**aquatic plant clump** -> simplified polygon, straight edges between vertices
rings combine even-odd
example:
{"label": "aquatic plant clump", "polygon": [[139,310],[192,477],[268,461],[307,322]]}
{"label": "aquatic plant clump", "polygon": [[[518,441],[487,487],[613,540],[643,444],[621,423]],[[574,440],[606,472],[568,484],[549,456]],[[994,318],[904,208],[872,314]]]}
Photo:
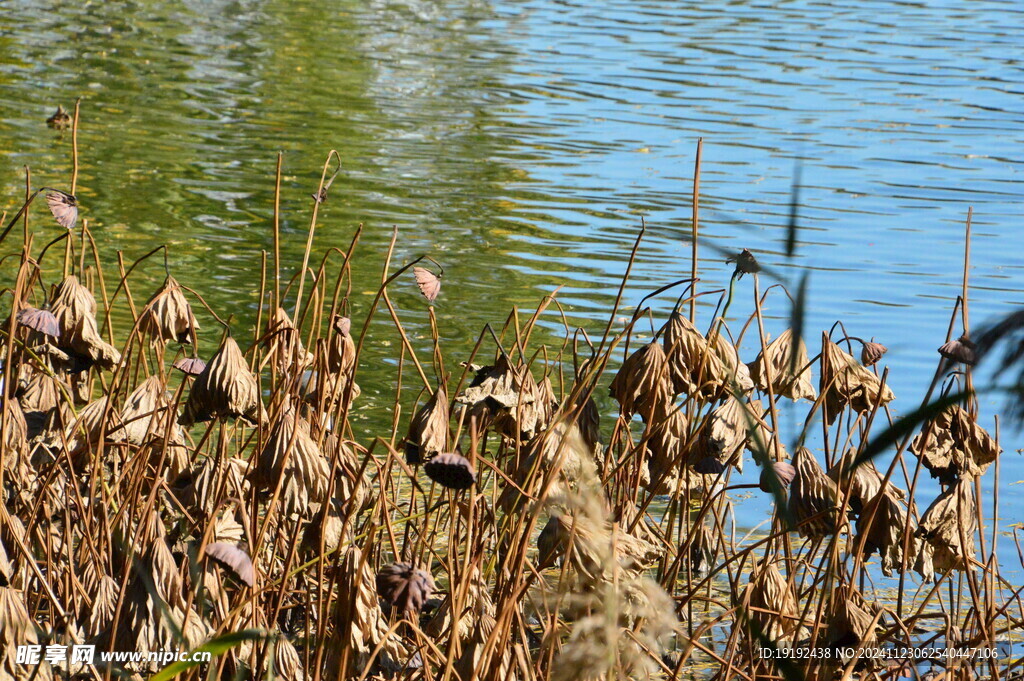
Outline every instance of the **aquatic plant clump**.
{"label": "aquatic plant clump", "polygon": [[[773,271],[746,249],[736,257],[729,291],[708,323],[683,310],[701,295],[696,280],[675,304],[645,297],[627,325],[589,324],[558,338],[540,328],[556,297],[544,298],[526,319],[516,309],[462,344],[448,340],[434,309],[455,287],[441,287],[443,267],[427,255],[396,261],[397,229],[384,263],[359,252],[360,226],[345,250],[330,249],[289,288],[265,258],[253,324],[207,306],[201,292],[211,284],[167,258],[160,280],[145,277],[133,262],[112,281],[104,263],[131,260],[121,253],[79,253],[93,243],[72,187],[49,203],[53,219],[34,228],[65,233],[65,262],[43,258],[37,239],[0,238],[1,255],[20,265],[6,293],[0,421],[0,669],[5,678],[145,678],[163,667],[149,658],[119,663],[42,661],[35,668],[14,664],[18,645],[91,645],[102,651],[213,650],[213,660],[163,670],[166,678],[537,680],[714,678],[899,678],[924,663],[870,652],[936,644],[984,651],[1022,626],[1016,588],[1002,577],[981,479],[994,474],[1003,447],[984,427],[970,381],[977,356],[966,340],[938,339],[940,397],[902,407],[888,384],[884,345],[831,331],[803,330],[798,302],[788,325],[767,328],[760,285]],[[393,402],[376,402],[391,426],[371,433],[357,419],[370,325],[395,353]],[[997,661],[978,655],[927,661],[955,679],[992,675]],[[752,533],[735,526],[732,508],[754,493],[771,502],[766,522]],[[315,254],[317,217],[337,172],[312,193],[306,262]],[[381,281],[370,294],[353,294],[353,271],[381,271]],[[749,296],[754,312],[730,317],[732,296]],[[938,479],[938,495],[922,495],[921,467]],[[645,336],[638,322],[648,315],[657,320]]]}

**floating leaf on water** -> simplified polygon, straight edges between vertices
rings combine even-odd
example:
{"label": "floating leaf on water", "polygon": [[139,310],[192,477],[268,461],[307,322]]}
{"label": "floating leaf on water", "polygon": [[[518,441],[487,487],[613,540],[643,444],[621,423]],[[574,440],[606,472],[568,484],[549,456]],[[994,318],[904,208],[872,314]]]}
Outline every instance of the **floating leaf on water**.
{"label": "floating leaf on water", "polygon": [[78,202],[75,196],[63,192],[55,191],[51,191],[46,194],[46,201],[51,212],[59,225],[69,230],[73,229],[77,221],[78,213]]}
{"label": "floating leaf on water", "polygon": [[19,311],[16,318],[19,324],[30,328],[43,334],[54,338],[58,338],[60,334],[60,328],[59,323],[56,317],[52,312],[48,310],[29,307]]}
{"label": "floating leaf on water", "polygon": [[433,592],[434,583],[430,574],[407,563],[396,563],[381,569],[376,576],[376,585],[377,591],[381,598],[410,617],[417,616]]}
{"label": "floating leaf on water", "polygon": [[463,456],[453,453],[444,453],[436,456],[425,464],[424,470],[431,479],[445,487],[458,490],[469,489],[476,481],[476,473],[471,463]]}
{"label": "floating leaf on water", "polygon": [[224,567],[230,570],[241,582],[250,587],[254,585],[254,567],[248,554],[236,545],[224,542],[214,542],[206,546],[205,551],[206,555]]}
{"label": "floating leaf on water", "polygon": [[429,303],[433,303],[439,294],[441,286],[440,276],[435,274],[429,270],[421,267],[414,267],[413,270],[417,284],[422,294]]}

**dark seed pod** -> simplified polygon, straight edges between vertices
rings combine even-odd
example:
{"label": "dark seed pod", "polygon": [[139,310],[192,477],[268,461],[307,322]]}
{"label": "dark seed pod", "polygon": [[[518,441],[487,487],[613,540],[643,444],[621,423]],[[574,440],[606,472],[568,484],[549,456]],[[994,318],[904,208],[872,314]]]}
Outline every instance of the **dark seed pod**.
{"label": "dark seed pod", "polygon": [[59,323],[55,315],[48,310],[33,308],[29,307],[22,310],[18,313],[16,318],[19,324],[26,326],[48,336],[55,338],[59,337],[60,333]]}
{"label": "dark seed pod", "polygon": [[745,274],[759,273],[761,269],[754,255],[747,249],[743,249],[740,253],[731,257],[726,261],[735,263],[735,270],[734,275],[739,279]]}
{"label": "dark seed pod", "polygon": [[[788,488],[796,474],[796,470],[790,463],[783,461],[778,461],[770,464],[780,484],[783,488]],[[762,491],[771,493],[770,474],[767,467],[762,470],[760,475],[759,486]]]}
{"label": "dark seed pod", "polygon": [[864,366],[870,366],[878,362],[887,351],[887,346],[871,341],[863,344],[861,356],[861,361]]}
{"label": "dark seed pod", "polygon": [[950,360],[970,366],[974,366],[977,360],[976,346],[965,334],[957,339],[947,342],[938,349],[939,354]]}
{"label": "dark seed pod", "polygon": [[452,453],[444,453],[436,456],[424,465],[424,469],[428,476],[433,480],[445,487],[458,490],[470,488],[476,481],[476,473],[471,464],[465,457]]}
{"label": "dark seed pod", "polygon": [[434,584],[430,574],[407,563],[397,563],[380,569],[376,577],[376,586],[378,594],[382,599],[403,612],[413,616],[418,615],[433,592]]}
{"label": "dark seed pod", "polygon": [[726,465],[713,456],[706,456],[693,465],[694,471],[703,475],[719,475],[726,470]]}
{"label": "dark seed pod", "polygon": [[56,112],[46,120],[47,125],[52,128],[58,130],[66,130],[72,126],[72,116],[60,105],[58,105]]}
{"label": "dark seed pod", "polygon": [[206,555],[230,571],[242,582],[252,588],[254,581],[254,570],[252,562],[247,553],[234,544],[223,542],[215,542],[206,546],[205,551]]}

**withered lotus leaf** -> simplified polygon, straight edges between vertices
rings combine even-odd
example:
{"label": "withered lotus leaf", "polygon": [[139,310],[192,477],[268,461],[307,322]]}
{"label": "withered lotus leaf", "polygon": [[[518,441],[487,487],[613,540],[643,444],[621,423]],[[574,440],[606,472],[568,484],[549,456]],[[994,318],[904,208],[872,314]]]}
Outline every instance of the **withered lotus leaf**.
{"label": "withered lotus leaf", "polygon": [[143,312],[139,324],[140,333],[150,337],[154,342],[167,342],[190,343],[196,330],[200,328],[194,317],[190,306],[179,283],[172,277],[168,275],[160,289],[153,295]]}
{"label": "withered lotus leaf", "polygon": [[430,398],[416,413],[410,423],[405,445],[406,462],[411,465],[418,464],[427,459],[446,450],[449,436],[449,407],[444,387],[439,387]]}
{"label": "withered lotus leaf", "polygon": [[656,340],[640,347],[627,358],[614,378],[610,387],[610,393],[619,403],[625,414],[638,414],[647,422],[663,418],[670,408],[672,401],[672,391],[666,355],[661,345]]}
{"label": "withered lotus leaf", "polygon": [[748,367],[739,361],[738,352],[718,328],[713,344],[685,317],[675,310],[661,331],[664,337],[664,345],[673,391],[678,394],[682,393],[704,402],[732,392],[734,387],[745,394],[753,390],[754,384]]}
{"label": "withered lotus leaf", "polygon": [[243,583],[247,586],[252,587],[254,583],[254,566],[248,554],[236,545],[224,542],[214,542],[207,545],[205,549],[206,555],[230,571]]}
{"label": "withered lotus leaf", "polygon": [[805,399],[814,400],[817,394],[811,382],[811,371],[806,346],[802,339],[794,340],[792,330],[787,329],[768,345],[748,367],[753,381],[762,391],[767,391],[769,383],[769,372],[771,377],[771,388],[774,396],[784,396],[794,400]]}
{"label": "withered lotus leaf", "polygon": [[759,488],[763,491],[769,493],[772,491],[770,477],[773,473],[782,488],[788,488],[792,482],[796,475],[796,468],[786,461],[774,461],[761,470],[759,481]]}
{"label": "withered lotus leaf", "polygon": [[825,395],[824,410],[827,423],[831,425],[847,404],[856,412],[867,412],[875,408],[876,404],[880,407],[892,401],[896,397],[888,385],[883,386],[878,376],[863,366],[852,356],[841,349],[837,344],[826,340],[822,361],[821,384]]}
{"label": "withered lotus leaf", "polygon": [[278,371],[286,375],[294,375],[312,364],[314,360],[313,355],[306,350],[301,341],[300,335],[286,311],[282,308],[278,307],[273,318],[269,319],[266,339],[263,343],[268,347],[274,365]]}
{"label": "withered lotus leaf", "polygon": [[53,216],[59,225],[69,230],[73,229],[77,221],[78,213],[78,202],[76,197],[70,194],[58,191],[53,191],[46,194],[46,198],[47,204]]}
{"label": "withered lotus leaf", "polygon": [[287,403],[272,428],[267,443],[261,451],[252,470],[251,476],[256,488],[274,490],[280,483],[283,510],[289,514],[305,514],[314,503],[317,507],[326,501],[330,477],[330,466],[312,435],[309,423]]}
{"label": "withered lotus leaf", "polygon": [[172,366],[187,375],[192,376],[200,376],[206,367],[206,362],[197,357],[180,357],[173,362]]}
{"label": "withered lotus leaf", "polygon": [[454,453],[443,453],[434,457],[424,465],[424,470],[431,479],[445,487],[458,490],[469,489],[476,481],[476,473],[472,465],[465,457]]}
{"label": "withered lotus leaf", "polygon": [[835,533],[839,510],[839,498],[837,486],[831,479],[827,477],[811,451],[801,446],[794,455],[794,465],[796,472],[791,484],[788,505],[790,513],[797,524],[797,531],[804,537],[818,538]]}
{"label": "withered lotus leaf", "polygon": [[964,476],[975,477],[980,476],[998,456],[1001,450],[994,439],[980,426],[969,412],[959,405],[951,405],[923,426],[921,433],[916,436],[910,446],[911,452],[918,456],[932,475],[947,485]]}
{"label": "withered lotus leaf", "polygon": [[121,357],[117,349],[105,342],[100,336],[95,317],[97,307],[94,295],[73,275],[68,275],[56,286],[51,301],[51,311],[57,319],[60,329],[60,347],[69,349],[103,368],[110,369],[120,363]]}
{"label": "withered lotus leaf", "polygon": [[781,647],[788,647],[801,637],[803,627],[799,626],[800,605],[792,587],[781,573],[774,561],[765,562],[756,567],[749,582],[739,594],[738,602],[747,609],[751,622],[757,625],[757,629],[772,643]]}
{"label": "withered lotus leaf", "polygon": [[60,328],[59,323],[55,315],[49,310],[27,307],[18,312],[16,319],[22,325],[35,330],[43,334],[54,338],[58,338],[60,334]]}
{"label": "withered lotus leaf", "polygon": [[433,593],[434,583],[430,574],[407,563],[395,563],[381,569],[376,576],[376,587],[379,596],[389,604],[410,616],[416,616],[422,610],[423,606]]}
{"label": "withered lotus leaf", "polygon": [[219,417],[242,417],[254,422],[260,417],[261,407],[257,382],[235,340],[228,336],[210,362],[193,383],[180,422],[185,426]]}
{"label": "withered lotus leaf", "polygon": [[968,568],[975,555],[975,531],[977,527],[977,514],[974,490],[974,480],[970,478],[962,478],[940,494],[922,515],[917,534],[922,537],[932,552],[934,568],[941,573],[950,569],[963,570]]}
{"label": "withered lotus leaf", "polygon": [[413,267],[413,270],[417,285],[424,298],[430,303],[434,302],[439,294],[441,286],[440,276],[427,269],[420,267]]}
{"label": "withered lotus leaf", "polygon": [[743,249],[742,251],[734,256],[727,258],[727,262],[731,262],[735,263],[734,275],[737,279],[741,279],[744,274],[751,274],[761,272],[760,266],[752,252],[747,249]]}

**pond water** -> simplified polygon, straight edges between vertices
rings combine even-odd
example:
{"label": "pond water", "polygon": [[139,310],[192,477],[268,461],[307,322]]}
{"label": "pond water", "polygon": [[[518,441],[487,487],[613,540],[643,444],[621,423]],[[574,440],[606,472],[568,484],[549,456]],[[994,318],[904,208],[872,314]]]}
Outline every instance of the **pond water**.
{"label": "pond water", "polygon": [[[647,292],[689,274],[691,190],[697,139],[704,140],[701,182],[702,290],[726,287],[731,269],[717,249],[749,249],[790,281],[810,270],[808,338],[841,318],[850,334],[885,342],[898,413],[916,408],[931,378],[961,282],[965,220],[973,207],[970,312],[975,325],[1024,305],[1024,238],[1021,234],[1024,64],[1015,57],[1024,39],[1024,11],[1016,1],[940,2],[807,1],[681,3],[676,0],[361,1],[34,2],[10,0],[0,15],[0,209],[17,210],[26,164],[38,185],[68,186],[71,140],[43,123],[56,107],[82,97],[80,201],[101,248],[122,249],[128,262],[166,242],[172,273],[244,329],[254,323],[261,250],[272,251],[271,221],[276,153],[283,151],[282,252],[288,277],[300,266],[311,201],[328,150],[337,148],[344,168],[320,214],[315,261],[330,247],[346,248],[358,223],[364,223],[352,308],[359,321],[377,284],[392,225],[399,229],[396,264],[428,252],[446,268],[437,314],[450,362],[470,350],[484,323],[501,323],[515,304],[528,313],[554,288],[571,322],[600,334],[642,218],[648,225],[621,313],[627,315]],[[361,372],[364,391],[359,412],[368,433],[387,435],[398,348],[385,316],[378,317]],[[1004,524],[1018,523],[1024,473],[1018,433],[1005,428],[1000,490]],[[420,348],[427,348],[426,308],[410,283],[394,299]],[[803,166],[799,242],[794,259],[783,254],[796,159]],[[760,496],[738,503],[739,522],[748,528],[762,521],[769,506]],[[144,298],[164,276],[156,260],[143,266],[133,289]],[[767,308],[769,332],[779,333],[790,310],[783,295],[774,295]],[[729,317],[742,320],[750,311],[749,278],[742,281]],[[983,425],[989,426],[1003,398],[988,392],[981,399]],[[549,314],[544,325],[555,341],[562,322]],[[216,324],[208,321],[204,348],[216,341]],[[930,499],[938,488],[926,479],[919,499]],[[662,296],[654,305],[662,316],[673,300]],[[710,301],[699,308],[703,324],[711,320]]]}

